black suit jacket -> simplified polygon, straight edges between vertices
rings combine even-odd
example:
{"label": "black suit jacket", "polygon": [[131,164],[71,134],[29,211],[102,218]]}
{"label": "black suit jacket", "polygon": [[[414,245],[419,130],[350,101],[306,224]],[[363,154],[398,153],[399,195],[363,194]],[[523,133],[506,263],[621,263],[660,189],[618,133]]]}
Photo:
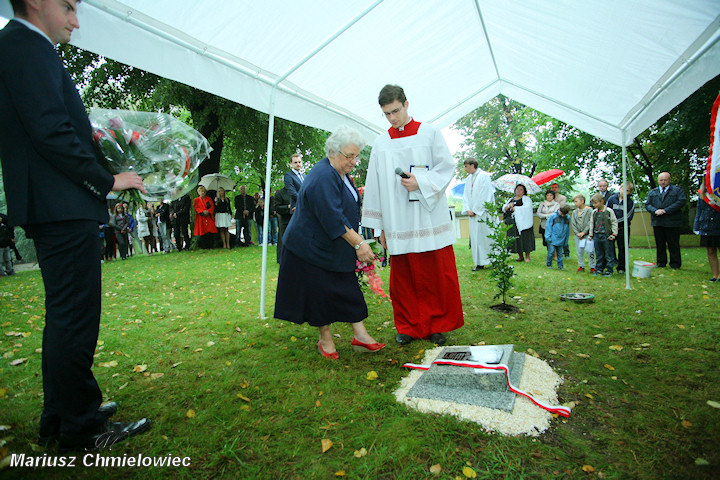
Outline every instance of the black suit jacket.
{"label": "black suit jacket", "polygon": [[[253,197],[249,195],[245,194],[239,194],[234,197],[235,216],[234,218],[239,220],[245,218],[249,220],[253,219],[253,213],[255,209],[255,201]],[[243,212],[247,209],[249,213],[247,217],[243,217]]]}
{"label": "black suit jacket", "polygon": [[285,187],[290,195],[292,200],[291,204],[293,208],[296,206],[297,198],[302,185],[302,183],[293,169],[292,169],[284,174],[284,183]]}
{"label": "black suit jacket", "polygon": [[0,33],[0,153],[9,215],[14,224],[22,226],[70,220],[95,220],[101,223],[107,223],[108,213],[105,200],[114,183],[114,177],[100,165],[101,159],[93,141],[91,127],[83,104],[74,83],[64,67],[54,47],[46,38],[17,21],[11,20]]}
{"label": "black suit jacket", "polygon": [[[651,224],[654,228],[656,226],[663,227],[673,227],[671,228],[681,227],[683,223],[682,218],[682,208],[685,204],[687,199],[684,190],[680,187],[676,185],[669,185],[667,192],[663,196],[660,192],[660,187],[655,188],[649,192],[646,202],[646,210],[651,213]],[[667,212],[660,216],[655,216],[655,211],[659,209],[663,209]]]}

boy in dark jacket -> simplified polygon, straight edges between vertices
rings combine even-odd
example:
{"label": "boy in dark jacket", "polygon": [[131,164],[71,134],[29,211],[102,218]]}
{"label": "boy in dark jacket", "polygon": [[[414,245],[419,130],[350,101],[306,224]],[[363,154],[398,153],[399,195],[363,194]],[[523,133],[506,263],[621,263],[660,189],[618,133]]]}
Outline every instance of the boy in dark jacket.
{"label": "boy in dark jacket", "polygon": [[557,252],[557,262],[559,271],[564,269],[563,247],[567,244],[569,236],[569,229],[570,222],[568,216],[570,208],[567,204],[563,204],[558,210],[549,217],[546,223],[545,237],[547,245],[547,267],[552,268],[553,255]]}
{"label": "boy in dark jacket", "polygon": [[591,218],[591,223],[589,237],[594,240],[594,244],[596,259],[596,271],[594,275],[612,276],[615,263],[615,256],[613,244],[611,243],[616,237],[618,233],[618,223],[614,211],[605,207],[604,197],[600,193],[596,193],[591,199],[594,209]]}

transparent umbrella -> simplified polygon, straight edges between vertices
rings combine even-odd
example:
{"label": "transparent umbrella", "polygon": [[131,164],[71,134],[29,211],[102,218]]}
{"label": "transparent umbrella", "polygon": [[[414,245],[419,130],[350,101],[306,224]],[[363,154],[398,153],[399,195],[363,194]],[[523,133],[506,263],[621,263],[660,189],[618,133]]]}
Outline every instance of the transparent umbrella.
{"label": "transparent umbrella", "polygon": [[541,189],[530,177],[519,174],[507,174],[500,177],[492,183],[496,189],[506,192],[514,193],[516,186],[520,184],[524,185],[528,194],[540,193]]}

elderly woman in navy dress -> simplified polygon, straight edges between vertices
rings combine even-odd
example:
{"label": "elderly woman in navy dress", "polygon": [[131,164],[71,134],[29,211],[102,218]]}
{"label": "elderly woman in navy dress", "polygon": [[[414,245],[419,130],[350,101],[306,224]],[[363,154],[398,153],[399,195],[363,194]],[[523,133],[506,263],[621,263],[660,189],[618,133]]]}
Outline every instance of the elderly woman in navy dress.
{"label": "elderly woman in navy dress", "polygon": [[327,157],[319,161],[307,175],[298,194],[296,210],[283,236],[280,267],[274,317],[299,324],[306,323],[319,329],[318,349],[324,358],[339,359],[330,327],[331,323],[339,322],[351,323],[353,331],[352,349],[356,351],[375,352],[386,346],[375,341],[366,330],[363,321],[369,313],[355,273],[356,261],[372,262],[375,254],[358,233],[360,206],[359,194],[349,175],[358,162],[358,156],[365,143],[360,134],[351,128],[342,126],[329,137],[325,146]]}

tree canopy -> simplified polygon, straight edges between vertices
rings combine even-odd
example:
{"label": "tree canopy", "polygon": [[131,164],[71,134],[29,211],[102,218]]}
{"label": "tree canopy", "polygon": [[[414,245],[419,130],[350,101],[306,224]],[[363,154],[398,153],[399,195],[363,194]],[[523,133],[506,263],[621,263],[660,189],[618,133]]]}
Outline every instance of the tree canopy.
{"label": "tree canopy", "polygon": [[[530,176],[545,170],[556,168],[564,170],[566,174],[558,179],[560,184],[571,184],[582,170],[595,180],[603,178],[619,184],[622,178],[622,149],[503,96],[499,96],[459,120],[454,127],[468,138],[463,145],[467,149],[462,156],[474,156],[482,168],[498,175],[505,173],[520,173]],[[720,77],[715,77],[636,138],[634,144],[628,147],[628,178],[635,181],[639,192],[644,193],[657,185],[657,176],[664,171],[670,172],[674,183],[683,187],[688,193],[695,188],[706,164],[709,152],[711,107],[720,90]],[[460,172],[463,158],[459,158]]]}

